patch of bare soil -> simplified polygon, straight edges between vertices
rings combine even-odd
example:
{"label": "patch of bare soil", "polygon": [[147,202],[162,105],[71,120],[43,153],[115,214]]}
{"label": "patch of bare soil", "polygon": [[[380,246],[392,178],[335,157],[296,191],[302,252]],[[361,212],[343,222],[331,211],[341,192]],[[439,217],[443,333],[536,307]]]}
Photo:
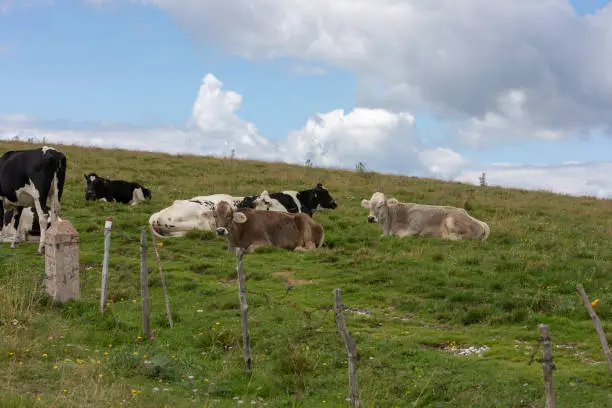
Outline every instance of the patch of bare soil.
{"label": "patch of bare soil", "polygon": [[272,276],[281,276],[285,277],[285,282],[290,285],[301,285],[312,284],[314,280],[295,279],[290,277],[296,273],[292,271],[280,271],[278,272],[274,272],[273,271]]}

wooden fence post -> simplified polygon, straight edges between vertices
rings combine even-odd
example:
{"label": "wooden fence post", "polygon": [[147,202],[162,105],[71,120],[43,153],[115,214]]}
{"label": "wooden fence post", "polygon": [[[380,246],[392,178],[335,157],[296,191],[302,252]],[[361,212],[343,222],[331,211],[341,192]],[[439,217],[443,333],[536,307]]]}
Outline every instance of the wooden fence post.
{"label": "wooden fence post", "polygon": [[166,311],[168,316],[169,324],[170,328],[173,328],[173,322],[172,315],[170,307],[170,301],[164,276],[163,274],[161,262],[158,250],[154,232],[152,226],[149,226],[150,231],[155,252],[156,256],[156,260],[162,284],[165,300]]}
{"label": "wooden fence post", "polygon": [[243,341],[243,351],[246,371],[250,375],[252,367],[252,363],[250,347],[250,336],[248,326],[248,307],[246,295],[246,285],[243,264],[244,249],[240,248],[235,248],[236,260],[236,269],[238,285],[238,291],[240,304]]}
{"label": "wooden fence post", "polygon": [[142,303],[142,314],[143,336],[145,339],[149,339],[150,335],[150,323],[149,300],[148,270],[146,254],[147,248],[147,240],[145,228],[142,227],[140,237],[140,288]]}
{"label": "wooden fence post", "polygon": [[607,341],[606,336],[600,321],[590,302],[588,297],[584,289],[582,284],[577,284],[577,289],[581,296],[584,305],[595,327],[597,334],[598,334],[603,351],[608,363],[609,368],[612,372],[612,354]]}
{"label": "wooden fence post", "polygon": [[545,384],[546,400],[546,408],[555,408],[555,397],[553,385],[553,372],[556,368],[552,362],[553,358],[551,347],[549,330],[548,325],[540,324],[539,327],[543,349],[543,359],[541,360],[542,364]]}
{"label": "wooden fence post", "polygon": [[357,408],[361,406],[359,395],[357,379],[356,366],[357,353],[356,344],[349,334],[344,318],[341,300],[341,292],[340,288],[333,289],[334,301],[334,314],[337,328],[344,341],[348,355],[349,394],[349,397],[352,407]]}
{"label": "wooden fence post", "polygon": [[106,299],[106,291],[108,276],[109,250],[110,252],[110,236],[112,224],[112,217],[107,217],[105,222],[104,233],[104,250],[103,263],[100,300],[100,312],[104,313],[105,309]]}

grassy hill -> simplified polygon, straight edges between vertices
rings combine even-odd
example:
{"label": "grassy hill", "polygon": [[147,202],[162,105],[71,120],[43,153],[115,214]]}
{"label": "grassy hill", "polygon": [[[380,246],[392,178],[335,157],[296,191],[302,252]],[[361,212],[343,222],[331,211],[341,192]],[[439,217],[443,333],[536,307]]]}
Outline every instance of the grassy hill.
{"label": "grassy hill", "polygon": [[[555,365],[555,387],[558,407],[612,407],[612,382],[597,336],[574,287],[581,282],[590,296],[601,300],[596,309],[604,324],[612,322],[612,206],[610,201],[404,177],[227,159],[57,146],[66,153],[69,165],[61,213],[79,230],[82,300],[61,306],[51,305],[41,289],[45,259],[36,253],[37,244],[26,244],[13,251],[4,243],[0,249],[0,406],[23,407],[203,407],[326,407],[347,406],[348,385],[346,352],[330,310],[333,288],[341,287],[347,324],[359,350],[358,379],[364,407],[544,407],[544,390],[541,364],[527,364],[539,337],[538,323],[550,325]],[[325,226],[327,246],[309,254],[267,248],[245,258],[254,372],[248,379],[243,372],[241,331],[234,257],[219,238],[209,233],[191,233],[185,238],[164,239],[160,250],[176,327],[168,328],[153,248],[148,248],[154,340],[140,339],[139,233],[152,213],[171,204],[173,200],[214,193],[252,194],[267,190],[310,188],[322,181],[341,206],[336,210],[321,210],[314,218]],[[492,234],[486,243],[418,238],[380,238],[380,227],[366,223],[368,213],[359,202],[379,190],[402,201],[462,206],[468,201],[472,215],[490,224]],[[84,174],[93,171],[105,176],[142,182],[153,190],[153,201],[136,206],[84,201]],[[113,216],[108,312],[101,317],[98,304],[103,248],[104,217]],[[481,356],[452,352],[470,346],[490,348]],[[26,143],[0,142],[0,153],[10,149],[35,147]]]}

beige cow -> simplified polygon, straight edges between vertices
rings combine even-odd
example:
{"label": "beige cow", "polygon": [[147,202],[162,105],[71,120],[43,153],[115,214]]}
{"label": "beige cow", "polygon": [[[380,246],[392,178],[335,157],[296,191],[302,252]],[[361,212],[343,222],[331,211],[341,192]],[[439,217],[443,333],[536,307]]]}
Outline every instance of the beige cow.
{"label": "beige cow", "polygon": [[443,206],[408,203],[401,203],[395,198],[387,199],[383,193],[376,191],[369,200],[362,200],[361,206],[370,210],[367,222],[380,224],[383,230],[383,236],[396,235],[400,237],[413,236],[420,236],[439,237],[452,240],[465,239],[472,239],[484,241],[489,237],[490,229],[486,223],[476,219],[468,214],[464,209],[450,206]]}
{"label": "beige cow", "polygon": [[238,247],[245,249],[247,253],[252,253],[258,246],[274,246],[291,250],[306,251],[312,250],[321,246],[324,240],[324,231],[322,225],[316,222],[303,212],[295,214],[271,211],[256,210],[243,208],[234,210],[228,202],[222,201],[217,206],[215,213],[216,233],[220,236],[225,236],[231,249]]}

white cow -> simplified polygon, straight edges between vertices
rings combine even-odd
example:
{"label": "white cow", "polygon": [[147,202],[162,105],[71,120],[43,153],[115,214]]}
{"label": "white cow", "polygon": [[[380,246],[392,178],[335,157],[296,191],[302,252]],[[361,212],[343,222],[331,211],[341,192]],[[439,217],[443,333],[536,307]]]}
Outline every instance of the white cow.
{"label": "white cow", "polygon": [[162,210],[151,215],[149,221],[155,234],[159,237],[182,237],[188,232],[192,230],[214,231],[216,227],[214,214],[218,203],[222,201],[226,201],[232,205],[234,210],[245,197],[237,197],[226,194],[214,194],[207,196],[199,196],[184,200],[175,200],[172,205]]}
{"label": "white cow", "polygon": [[377,192],[372,195],[370,200],[362,200],[361,206],[370,210],[367,222],[380,224],[383,231],[383,236],[394,235],[401,237],[414,236],[422,236],[439,237],[452,240],[465,239],[476,239],[484,241],[489,237],[490,229],[487,224],[469,215],[466,210],[457,207],[419,204],[411,203],[401,203],[395,198],[387,199],[383,193]]}

